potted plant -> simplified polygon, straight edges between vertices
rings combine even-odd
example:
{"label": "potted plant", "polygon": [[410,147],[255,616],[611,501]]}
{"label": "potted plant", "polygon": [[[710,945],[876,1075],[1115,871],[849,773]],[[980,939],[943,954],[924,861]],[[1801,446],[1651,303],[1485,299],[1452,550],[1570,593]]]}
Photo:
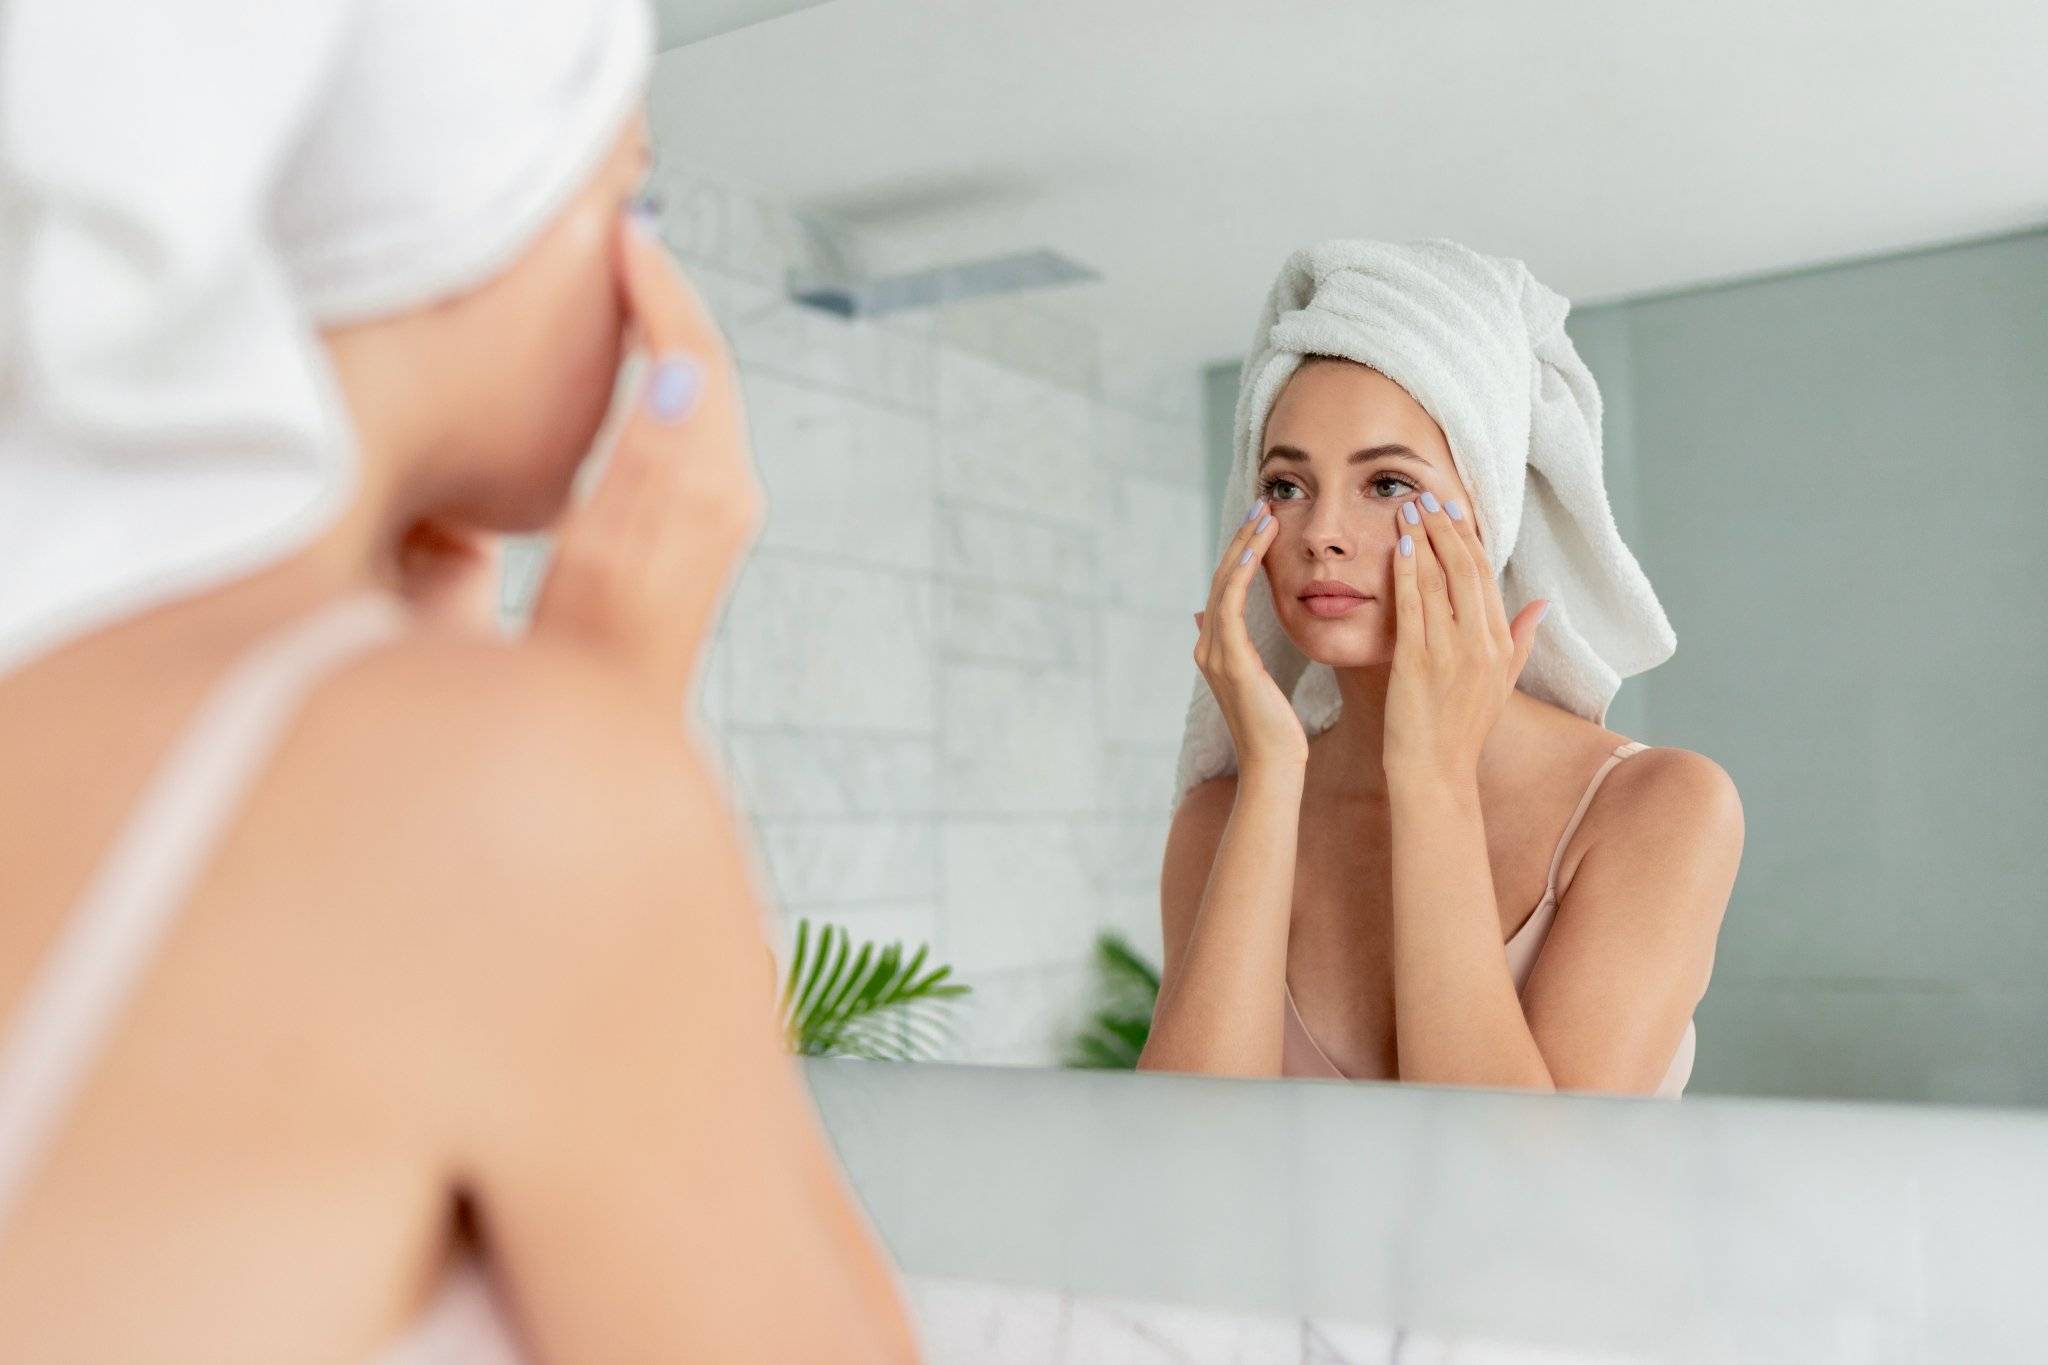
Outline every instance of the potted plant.
{"label": "potted plant", "polygon": [[930,1059],[949,1038],[952,1003],[972,990],[968,985],[949,981],[950,965],[926,966],[930,946],[922,945],[906,957],[902,943],[855,945],[844,926],[826,925],[814,932],[809,920],[800,918],[781,999],[782,1020],[791,1051],[808,1056],[840,1056],[905,1061]]}
{"label": "potted plant", "polygon": [[1066,1064],[1072,1068],[1135,1069],[1149,1033],[1160,986],[1160,973],[1121,934],[1106,930],[1097,936],[1095,958],[1098,977],[1098,1006],[1070,1043]]}

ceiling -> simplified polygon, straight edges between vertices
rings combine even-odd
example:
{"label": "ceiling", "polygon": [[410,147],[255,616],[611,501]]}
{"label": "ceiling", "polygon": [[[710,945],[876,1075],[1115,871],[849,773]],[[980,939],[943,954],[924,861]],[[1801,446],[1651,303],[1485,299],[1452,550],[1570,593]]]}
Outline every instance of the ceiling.
{"label": "ceiling", "polygon": [[1101,281],[1045,289],[1034,300],[1097,319],[1118,345],[1147,347],[1167,366],[1236,360],[1271,279],[1291,249],[1327,236],[1446,237],[1527,262],[1538,278],[1582,305],[2048,224],[2048,5],[2036,0],[1909,5],[1888,0],[1728,0],[1710,7],[1640,3],[1341,3],[1337,0],[838,0],[797,9],[753,0],[769,17],[664,52],[650,102],[661,152],[769,190],[796,208],[849,223],[881,273],[1048,246],[1102,273]]}

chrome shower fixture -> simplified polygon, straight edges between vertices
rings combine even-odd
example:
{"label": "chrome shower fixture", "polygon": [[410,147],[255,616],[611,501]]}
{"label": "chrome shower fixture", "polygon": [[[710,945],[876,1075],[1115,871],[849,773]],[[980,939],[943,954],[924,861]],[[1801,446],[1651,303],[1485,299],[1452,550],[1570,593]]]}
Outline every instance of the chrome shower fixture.
{"label": "chrome shower fixture", "polygon": [[865,280],[790,280],[790,295],[797,301],[846,318],[871,318],[907,309],[928,307],[985,295],[1007,293],[1100,278],[1099,273],[1049,249],[1042,249]]}

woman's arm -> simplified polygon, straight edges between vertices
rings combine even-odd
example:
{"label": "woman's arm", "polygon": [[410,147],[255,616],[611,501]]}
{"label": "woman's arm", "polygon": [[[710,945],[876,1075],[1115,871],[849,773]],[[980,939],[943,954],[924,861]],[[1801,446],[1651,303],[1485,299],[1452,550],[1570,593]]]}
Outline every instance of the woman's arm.
{"label": "woman's arm", "polygon": [[1744,827],[1739,797],[1728,775],[1709,759],[1680,749],[1657,749],[1632,759],[1606,782],[1588,816],[1589,846],[1563,894],[1528,987],[1518,999],[1504,954],[1476,791],[1468,785],[1433,781],[1389,782],[1393,808],[1395,991],[1401,1078],[1409,1081],[1647,1093],[1660,1082],[1711,973],[1718,932],[1740,860]]}
{"label": "woman's arm", "polygon": [[1256,766],[1234,780],[1220,777],[1197,788],[1184,800],[1169,834],[1161,880],[1164,955],[1161,990],[1139,1068],[1250,1076],[1278,1076],[1282,1059],[1283,999],[1303,773],[1298,763]]}
{"label": "woman's arm", "polygon": [[1228,726],[1240,769],[1236,779],[1216,778],[1191,790],[1175,815],[1162,870],[1163,984],[1140,1068],[1205,1071],[1242,1075],[1278,1075],[1281,1067],[1285,974],[1300,807],[1308,745],[1299,719],[1250,640],[1243,616],[1246,596],[1277,536],[1277,524],[1260,500],[1223,548],[1205,609],[1195,615],[1199,635],[1192,654]]}
{"label": "woman's arm", "polygon": [[1552,1074],[1523,1013],[1500,937],[1500,923],[1476,779],[1405,778],[1390,772],[1393,981],[1399,1074],[1402,1081],[1554,1089]]}
{"label": "woman's arm", "polygon": [[1591,827],[1585,851],[1570,872],[1541,954],[1522,992],[1523,1008],[1558,1088],[1649,1093],[1661,1083],[1711,976],[1718,936],[1740,863],[1745,826],[1739,795],[1730,776],[1704,754],[1659,746],[1631,757],[1605,781],[1581,828]]}
{"label": "woman's arm", "polygon": [[1639,792],[1609,791],[1629,817],[1616,823],[1623,856],[1601,858],[1602,875],[1583,885],[1575,874],[1530,981],[1526,1015],[1503,952],[1476,775],[1480,752],[1528,658],[1546,604],[1527,603],[1510,624],[1473,520],[1426,492],[1396,513],[1401,534],[1393,559],[1398,630],[1387,698],[1384,756],[1392,811],[1394,983],[1400,1076],[1402,1080],[1538,1088],[1655,1086],[1701,991],[1740,846],[1740,813],[1731,784],[1712,762],[1679,750],[1634,766]]}

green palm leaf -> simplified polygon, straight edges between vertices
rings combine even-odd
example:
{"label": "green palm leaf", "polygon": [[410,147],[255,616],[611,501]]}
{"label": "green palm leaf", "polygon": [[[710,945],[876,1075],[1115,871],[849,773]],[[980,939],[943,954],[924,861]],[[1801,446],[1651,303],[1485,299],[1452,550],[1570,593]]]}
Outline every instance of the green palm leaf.
{"label": "green palm leaf", "polygon": [[926,967],[930,947],[922,945],[906,957],[902,943],[863,943],[855,951],[850,934],[841,926],[825,925],[814,934],[808,919],[799,919],[782,995],[782,1020],[792,1051],[811,1056],[850,1056],[887,1060],[917,1060],[935,1054],[950,1037],[952,1001],[971,992],[968,985],[950,981],[950,966]]}
{"label": "green palm leaf", "polygon": [[1107,930],[1098,936],[1095,953],[1098,984],[1098,1006],[1070,1043],[1066,1062],[1069,1067],[1103,1069],[1134,1069],[1147,1040],[1160,988],[1160,973],[1120,934]]}

